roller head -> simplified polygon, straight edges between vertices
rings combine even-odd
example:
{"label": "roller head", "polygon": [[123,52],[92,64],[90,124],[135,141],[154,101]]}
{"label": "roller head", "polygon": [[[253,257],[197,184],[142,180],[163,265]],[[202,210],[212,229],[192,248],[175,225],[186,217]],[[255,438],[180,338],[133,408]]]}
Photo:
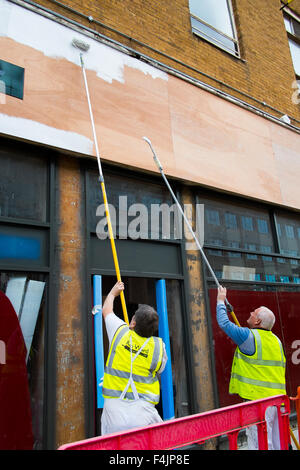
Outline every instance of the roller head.
{"label": "roller head", "polygon": [[152,147],[150,139],[144,136],[143,139]]}
{"label": "roller head", "polygon": [[150,139],[146,137],[143,137],[143,138],[149,145],[152,151],[154,160],[156,164],[157,165],[159,170],[162,171],[162,166],[152,146]]}
{"label": "roller head", "polygon": [[90,46],[90,45],[78,39],[74,38],[72,41],[72,46],[78,49],[82,52],[87,52],[89,50]]}

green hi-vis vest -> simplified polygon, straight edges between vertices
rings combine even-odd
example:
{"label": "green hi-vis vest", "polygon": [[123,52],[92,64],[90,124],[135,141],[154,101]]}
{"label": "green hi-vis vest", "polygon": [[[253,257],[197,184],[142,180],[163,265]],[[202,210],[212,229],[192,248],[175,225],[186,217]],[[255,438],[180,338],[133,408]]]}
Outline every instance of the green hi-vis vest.
{"label": "green hi-vis vest", "polygon": [[278,337],[270,331],[259,329],[251,329],[254,335],[256,348],[254,354],[250,356],[242,353],[238,347],[235,352],[232,367],[229,389],[230,394],[237,394],[244,399],[253,400],[259,399],[280,394],[286,394],[285,381],[285,366],[286,362],[282,344]]}
{"label": "green hi-vis vest", "polygon": [[143,338],[133,331],[126,325],[122,325],[116,332],[113,338],[106,364],[103,385],[103,394],[104,398],[117,398],[133,400],[136,399],[143,399],[154,404],[159,403],[160,393],[160,385],[156,374],[162,364],[163,346],[162,339],[157,337],[152,336],[148,338]]}

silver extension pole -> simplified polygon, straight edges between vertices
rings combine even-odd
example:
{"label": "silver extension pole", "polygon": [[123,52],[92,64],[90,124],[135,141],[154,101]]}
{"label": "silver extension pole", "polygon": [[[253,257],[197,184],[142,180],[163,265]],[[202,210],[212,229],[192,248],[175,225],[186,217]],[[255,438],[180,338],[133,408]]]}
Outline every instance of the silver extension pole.
{"label": "silver extension pole", "polygon": [[[219,282],[205,254],[196,235],[193,230],[189,222],[170,185],[165,175],[161,164],[154,150],[151,142],[149,138],[143,136],[143,138],[149,145],[153,154],[153,158],[172,196],[179,210],[183,217],[185,222],[191,233],[210,272],[218,288],[221,287]],[[225,299],[225,303],[228,308],[231,312],[236,324],[240,326],[233,311],[233,308],[226,297]]]}
{"label": "silver extension pole", "polygon": [[217,286],[217,287],[221,287],[220,286],[219,282],[203,250],[197,237],[192,228],[173,191],[165,175],[161,164],[152,146],[151,142],[147,137],[143,137],[143,138],[149,145],[151,149],[153,154],[154,160],[172,196],[190,231],[204,259],[211,274],[214,279]]}

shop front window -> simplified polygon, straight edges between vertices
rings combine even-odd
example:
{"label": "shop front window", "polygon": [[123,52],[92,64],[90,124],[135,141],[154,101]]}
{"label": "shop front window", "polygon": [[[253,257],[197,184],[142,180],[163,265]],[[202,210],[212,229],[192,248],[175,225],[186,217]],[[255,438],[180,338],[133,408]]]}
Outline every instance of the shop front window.
{"label": "shop front window", "polygon": [[273,252],[275,247],[271,229],[271,223],[269,214],[267,210],[258,210],[251,205],[242,205],[229,203],[219,200],[213,200],[200,196],[198,201],[204,205],[205,219],[205,245],[216,245],[226,247],[232,247],[259,252]]}
{"label": "shop front window", "polygon": [[[261,306],[266,306],[274,312],[276,320],[273,331],[281,340],[286,354],[287,364],[286,384],[288,394],[295,396],[298,384],[298,364],[295,349],[298,340],[296,332],[300,317],[300,268],[300,219],[298,214],[286,211],[281,211],[233,198],[210,196],[198,195],[198,202],[204,204],[205,218],[205,239],[204,250],[208,260],[220,283],[227,288],[227,297],[241,326],[246,327],[250,312]],[[205,270],[209,293],[210,317],[212,324],[213,347],[216,368],[217,394],[220,406],[228,406],[241,401],[237,395],[229,395],[229,384],[233,355],[236,347],[220,328],[216,320],[216,310],[217,288],[206,265]],[[213,211],[217,212],[220,222],[218,226],[212,223],[209,214]]]}
{"label": "shop front window", "polygon": [[45,406],[45,370],[44,363],[46,314],[47,310],[46,295],[50,266],[49,246],[50,242],[50,193],[49,158],[41,158],[40,150],[24,145],[12,144],[3,140],[1,144],[0,157],[1,162],[0,183],[0,294],[3,301],[0,311],[0,342],[5,345],[5,360],[0,361],[0,392],[1,398],[0,407],[0,449],[42,449],[45,441],[44,428]]}

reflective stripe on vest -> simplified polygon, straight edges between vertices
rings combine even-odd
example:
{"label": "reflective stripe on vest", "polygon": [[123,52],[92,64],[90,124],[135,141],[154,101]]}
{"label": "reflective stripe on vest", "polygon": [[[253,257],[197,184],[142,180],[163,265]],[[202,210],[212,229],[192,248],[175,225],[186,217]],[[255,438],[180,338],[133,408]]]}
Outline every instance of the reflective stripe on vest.
{"label": "reflective stripe on vest", "polygon": [[237,393],[243,398],[252,400],[280,394],[286,394],[285,383],[285,358],[281,341],[270,331],[252,329],[252,332],[254,336],[256,349],[254,354],[251,356],[243,354],[238,348],[236,349],[233,362],[229,389],[229,393]]}
{"label": "reflective stripe on vest", "polygon": [[[106,398],[116,398],[120,397],[132,400],[137,398],[142,398],[155,404],[159,403],[160,391],[159,383],[156,374],[161,364],[163,351],[162,340],[156,337],[151,337],[147,339],[141,337],[133,331],[129,329],[127,325],[123,325],[117,331],[113,339],[107,360],[104,377],[103,388],[103,396]],[[133,340],[136,348],[132,347],[131,340]],[[132,353],[134,348],[134,358]]]}

